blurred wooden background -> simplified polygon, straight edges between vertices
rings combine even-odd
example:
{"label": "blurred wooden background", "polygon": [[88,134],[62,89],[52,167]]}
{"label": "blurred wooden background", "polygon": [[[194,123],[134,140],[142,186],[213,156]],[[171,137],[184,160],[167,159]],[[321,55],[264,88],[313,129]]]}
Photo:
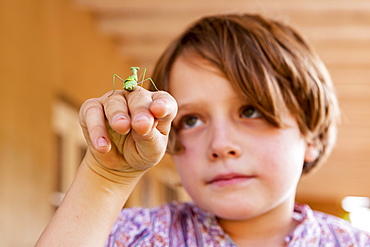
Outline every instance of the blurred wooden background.
{"label": "blurred wooden background", "polygon": [[[336,148],[327,162],[321,169],[301,180],[297,200],[311,204],[315,208],[339,215],[343,213],[339,202],[346,196],[370,196],[370,117],[369,113],[370,95],[370,1],[366,0],[278,0],[274,1],[260,0],[197,1],[189,0],[170,1],[126,0],[33,0],[29,1],[15,0],[2,0],[0,4],[0,97],[1,115],[0,132],[0,246],[32,246],[55,210],[50,195],[55,191],[65,192],[77,166],[66,157],[80,154],[67,148],[65,144],[70,136],[62,136],[57,127],[58,119],[55,110],[60,102],[67,105],[76,113],[80,105],[85,99],[98,96],[111,89],[111,76],[114,72],[126,77],[129,73],[129,67],[135,65],[148,68],[149,74],[157,58],[171,40],[196,19],[209,14],[246,11],[260,13],[270,17],[282,20],[294,26],[309,39],[328,67],[336,87],[342,111],[342,123]],[[178,181],[168,156],[160,166],[148,174],[130,200],[129,205],[153,205],[169,199],[185,199],[186,195],[178,187]],[[70,173],[63,171],[65,164],[73,167]],[[77,140],[70,145],[83,149]]]}

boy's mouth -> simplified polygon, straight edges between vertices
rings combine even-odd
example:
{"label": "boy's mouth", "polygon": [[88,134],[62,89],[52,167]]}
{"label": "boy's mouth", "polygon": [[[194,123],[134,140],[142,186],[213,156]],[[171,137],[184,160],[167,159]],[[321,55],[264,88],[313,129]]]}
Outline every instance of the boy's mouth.
{"label": "boy's mouth", "polygon": [[220,174],[207,181],[207,184],[216,184],[221,186],[224,185],[230,185],[242,182],[247,181],[255,177],[253,176],[245,175],[243,174],[233,173],[230,173],[226,174]]}

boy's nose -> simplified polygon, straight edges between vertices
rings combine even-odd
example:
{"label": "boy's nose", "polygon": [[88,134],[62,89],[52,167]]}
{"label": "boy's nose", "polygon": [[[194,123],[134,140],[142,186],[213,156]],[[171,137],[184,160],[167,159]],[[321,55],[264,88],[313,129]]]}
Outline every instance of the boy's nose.
{"label": "boy's nose", "polygon": [[225,158],[231,158],[235,157],[235,158],[239,156],[238,153],[239,155],[239,153],[233,150],[227,150],[225,149],[224,151],[214,150],[211,155],[212,155],[212,159]]}
{"label": "boy's nose", "polygon": [[238,137],[234,134],[233,134],[231,129],[232,127],[223,127],[219,128],[215,128],[212,132],[209,149],[209,154],[208,155],[210,160],[224,159],[231,158],[239,158],[242,152],[241,147],[240,148]]}

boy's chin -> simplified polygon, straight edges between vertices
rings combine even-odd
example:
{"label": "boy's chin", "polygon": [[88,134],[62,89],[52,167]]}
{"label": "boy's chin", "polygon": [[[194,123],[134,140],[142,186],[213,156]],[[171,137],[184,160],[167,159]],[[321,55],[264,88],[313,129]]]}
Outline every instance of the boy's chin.
{"label": "boy's chin", "polygon": [[234,201],[229,200],[220,202],[213,202],[212,204],[208,204],[206,208],[205,208],[200,205],[200,207],[211,213],[220,219],[230,221],[239,221],[248,220],[258,215],[259,214],[258,205],[251,205],[249,204],[244,201],[232,200]]}

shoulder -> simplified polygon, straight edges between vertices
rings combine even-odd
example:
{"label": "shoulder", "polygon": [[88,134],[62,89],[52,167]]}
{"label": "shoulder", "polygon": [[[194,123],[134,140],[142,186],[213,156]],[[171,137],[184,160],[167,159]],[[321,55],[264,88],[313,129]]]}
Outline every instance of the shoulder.
{"label": "shoulder", "polygon": [[370,246],[370,233],[362,231],[353,227],[348,221],[332,215],[312,210],[309,206],[297,204],[296,207],[296,212],[299,212],[302,218],[302,222],[299,227],[301,227],[301,233],[304,233],[306,241],[312,241],[312,239],[317,239],[321,246],[332,246],[329,244],[335,244],[335,246]]}
{"label": "shoulder", "polygon": [[323,236],[328,236],[329,234],[332,238],[337,240],[341,243],[356,244],[359,246],[366,246],[370,246],[370,233],[355,228],[347,221],[338,217],[321,212],[313,211],[314,216],[320,226],[321,230]]}

